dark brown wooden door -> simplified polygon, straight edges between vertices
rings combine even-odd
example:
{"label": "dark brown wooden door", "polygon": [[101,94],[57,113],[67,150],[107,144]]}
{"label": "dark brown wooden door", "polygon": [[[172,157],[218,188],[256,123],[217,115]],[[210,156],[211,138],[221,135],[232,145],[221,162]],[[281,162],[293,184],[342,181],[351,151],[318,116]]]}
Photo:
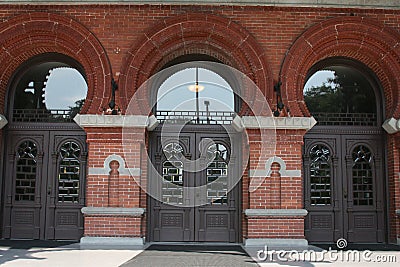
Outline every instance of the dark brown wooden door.
{"label": "dark brown wooden door", "polygon": [[82,130],[72,131],[15,131],[9,130],[6,139],[7,162],[5,166],[5,192],[4,203],[3,238],[34,239],[63,239],[78,240],[83,234],[83,218],[80,210],[84,205],[84,183],[86,160],[85,134]]}
{"label": "dark brown wooden door", "polygon": [[[191,241],[224,242],[237,242],[239,235],[239,184],[231,179],[232,173],[237,171],[237,164],[232,164],[231,157],[238,154],[226,132],[221,126],[188,126],[180,132],[178,139],[173,127],[162,132],[156,130],[150,135],[152,163],[155,169],[153,173],[149,172],[150,189],[149,206],[149,237],[151,241]],[[157,180],[154,172],[159,173],[161,177]],[[194,167],[194,171],[189,170]]]}
{"label": "dark brown wooden door", "polygon": [[380,135],[364,135],[349,134],[325,135],[309,133],[305,136],[304,157],[305,195],[305,207],[309,213],[306,218],[305,235],[310,242],[335,242],[340,238],[344,238],[349,242],[376,243],[385,241],[384,208],[384,189],[385,179],[382,160],[383,148]]}

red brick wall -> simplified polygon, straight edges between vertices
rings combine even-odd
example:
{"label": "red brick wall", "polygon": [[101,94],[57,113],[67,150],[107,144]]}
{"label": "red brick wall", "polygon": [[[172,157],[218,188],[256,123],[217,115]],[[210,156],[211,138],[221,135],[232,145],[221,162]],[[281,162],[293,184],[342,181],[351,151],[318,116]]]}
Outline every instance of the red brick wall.
{"label": "red brick wall", "polygon": [[400,209],[400,156],[399,152],[400,146],[400,135],[398,134],[388,137],[388,158],[387,162],[388,168],[388,175],[389,179],[388,183],[389,193],[388,191],[389,199],[389,242],[397,242],[397,238],[400,238],[400,220],[399,216],[396,216],[395,211]]}
{"label": "red brick wall", "polygon": [[[88,156],[88,168],[104,168],[104,163],[108,156],[115,154],[122,157],[125,161],[125,166],[120,166],[118,162],[114,160],[110,162],[109,174],[91,174],[87,175],[87,181],[86,206],[95,207],[117,207],[130,208],[139,207],[146,208],[142,198],[146,198],[137,182],[141,177],[135,177],[125,174],[121,174],[119,170],[126,168],[141,168],[143,159],[141,149],[144,148],[144,129],[131,129],[128,135],[123,135],[121,128],[86,128],[89,155]],[[145,219],[141,217],[85,215],[85,227],[84,232],[85,236],[97,237],[98,236],[141,237],[146,234],[142,229],[146,223]],[[122,137],[127,137],[127,142],[123,144]],[[146,171],[142,174],[146,175]]]}
{"label": "red brick wall", "polygon": [[[282,176],[281,173],[287,170],[302,170],[302,148],[304,131],[282,130],[277,130],[274,134],[269,130],[248,130],[250,146],[250,156],[249,169],[267,169],[267,161],[273,156],[277,156],[284,160],[286,166],[281,166],[276,162],[271,164],[271,172],[268,177],[252,178],[258,180],[259,185],[250,192],[249,197],[249,209],[299,209],[303,208],[303,182],[302,177],[290,177]],[[247,221],[247,238],[304,238],[304,218],[300,217],[295,218],[281,217],[262,217],[258,218],[250,217]],[[262,139],[260,134],[269,135],[275,134],[275,153],[269,151],[274,145],[261,145]]]}
{"label": "red brick wall", "polygon": [[85,216],[85,221],[84,226],[85,236],[98,237],[141,237],[141,217],[111,216]]}
{"label": "red brick wall", "polygon": [[[187,53],[205,53],[245,72],[260,88],[270,103],[274,102],[273,83],[282,78],[283,101],[295,116],[309,115],[302,97],[303,84],[309,68],[318,61],[333,56],[343,56],[359,60],[374,71],[381,81],[385,98],[386,117],[400,116],[399,92],[400,82],[400,52],[397,45],[399,39],[400,21],[400,10],[312,8],[236,6],[126,5],[61,5],[53,6],[39,5],[0,5],[0,62],[0,106],[4,107],[10,78],[20,64],[35,55],[50,52],[62,53],[75,59],[81,63],[86,73],[89,87],[88,96],[83,112],[95,114],[108,103],[110,96],[110,80],[120,72],[116,101],[124,110],[130,97],[146,79],[155,73],[168,61]],[[274,171],[253,194],[247,192],[250,180],[246,175],[243,179],[243,210],[250,208],[303,208],[302,177],[279,177],[278,166],[274,165]],[[110,175],[87,175],[87,206],[100,206],[146,207],[145,194],[132,178],[114,172]],[[119,128],[88,128],[89,168],[102,168],[106,157],[112,154],[123,155],[122,134]],[[243,220],[243,235],[250,237],[268,237],[279,236],[302,237],[303,219],[264,219]],[[145,219],[118,217],[87,217],[85,235],[123,235],[132,236],[144,233]],[[390,230],[392,242],[400,232],[400,222],[394,215],[394,210],[400,208],[399,161],[398,137],[390,137],[388,141],[388,162],[390,205]],[[301,170],[301,148],[304,131],[278,131],[276,155],[285,160],[287,170]],[[146,175],[146,163],[142,154],[146,146],[144,132],[138,132],[131,145],[132,150],[127,159],[130,167],[142,168],[142,175]],[[255,166],[264,166],[271,154],[267,151],[261,151],[257,131],[250,130],[250,170]],[[153,43],[163,46],[155,48],[150,46],[149,36],[154,36]],[[176,39],[182,31],[185,38]],[[115,191],[116,183],[121,190]],[[286,232],[288,224],[292,230]],[[142,46],[146,40],[149,46]]]}
{"label": "red brick wall", "polygon": [[[114,77],[116,72],[121,72],[123,80],[128,70],[124,69],[124,64],[140,45],[145,35],[160,29],[166,19],[179,15],[199,12],[202,19],[205,14],[215,14],[242,27],[253,37],[262,54],[260,59],[267,65],[272,77],[266,77],[267,81],[278,80],[282,63],[286,59],[287,63],[281,76],[288,80],[283,86],[284,90],[296,90],[296,93],[287,91],[288,103],[294,115],[300,115],[307,110],[299,110],[297,103],[300,99],[298,94],[309,66],[328,55],[323,53],[314,53],[315,57],[305,64],[301,65],[301,72],[294,70],[296,75],[288,74],[291,70],[291,58],[304,53],[306,47],[300,45],[296,46],[296,50],[285,59],[287,52],[298,38],[305,31],[312,26],[320,27],[320,23],[328,19],[336,17],[353,17],[359,20],[366,17],[368,21],[363,20],[362,25],[368,29],[384,30],[379,34],[369,33],[376,47],[385,52],[395,60],[398,55],[390,40],[390,34],[396,37],[399,27],[399,10],[363,9],[305,8],[277,7],[201,6],[149,5],[132,5],[90,5],[78,6],[70,5],[44,6],[24,5],[19,6],[11,5],[1,5],[0,10],[0,18],[3,22],[2,30],[22,20],[29,21],[32,12],[49,12],[65,16],[65,22],[69,23],[68,18],[72,18],[83,25],[91,32],[104,48],[106,54],[112,66],[107,66],[99,73],[107,76],[90,94],[95,104],[90,106],[90,113],[97,113],[99,106],[106,106],[109,92],[105,89],[110,80],[109,74],[111,69]],[[397,96],[398,84],[391,83],[390,78],[398,83],[395,70],[382,68],[396,62],[391,61],[381,65],[381,69],[368,58],[371,51],[363,50],[347,45],[345,50],[339,47],[330,54],[330,56],[339,56],[347,51],[346,56],[356,58],[372,67],[393,92]],[[8,67],[7,75],[1,78],[2,94],[0,101],[4,101],[5,85],[8,81],[13,69],[29,56],[26,52],[10,51],[11,55],[17,53],[25,56],[12,57],[12,63]],[[92,74],[97,75],[96,65],[90,64],[87,58],[81,57],[75,52],[67,54],[81,61],[86,61],[85,68],[90,80]],[[19,38],[28,38],[40,30],[52,28],[51,24],[42,24]],[[320,29],[320,35],[332,34],[335,25],[343,23],[340,19],[327,26],[324,32]],[[125,88],[120,88],[117,94],[125,98],[126,92],[135,90],[132,84],[125,84]],[[272,98],[272,83],[264,83],[262,90]],[[42,47],[43,52],[52,50],[67,53],[58,47],[46,45]],[[15,36],[19,33],[25,33],[25,27],[21,25],[9,33]],[[174,53],[173,44],[166,48],[165,54],[172,57]],[[357,32],[360,24],[350,23],[350,31]],[[21,41],[3,35],[0,41],[6,38],[8,42]],[[99,47],[97,52],[87,52],[87,56],[103,52]],[[142,74],[149,77],[156,71],[156,65],[151,73]],[[242,59],[238,63],[246,62],[250,63],[254,61]],[[301,80],[292,83],[291,79],[296,77]],[[199,24],[192,29],[201,29],[203,25]],[[162,61],[161,55],[157,54],[158,62]],[[251,77],[256,77],[258,73],[249,73]],[[382,44],[382,35],[387,36]],[[16,20],[12,19],[18,15],[22,15]],[[121,99],[120,103],[126,103],[125,99]],[[76,36],[71,33],[70,40]],[[203,50],[208,54],[212,50]],[[299,57],[305,61],[308,57]],[[50,39],[47,32],[47,37],[42,39]],[[64,43],[72,42],[65,39]],[[398,99],[389,99],[390,102]],[[73,26],[77,26],[74,21]]]}
{"label": "red brick wall", "polygon": [[304,218],[287,218],[283,217],[281,218],[272,217],[268,218],[248,218],[248,238],[304,238]]}
{"label": "red brick wall", "polygon": [[[286,164],[286,170],[302,170],[302,148],[304,131],[277,130],[275,144],[271,145],[260,145],[263,140],[260,136],[261,132],[258,130],[249,130],[250,153],[250,160],[249,165],[250,169],[265,169],[267,166],[267,161],[275,155],[283,159]],[[298,209],[303,207],[303,190],[301,177],[281,177],[280,170],[284,167],[277,164],[272,164],[270,177],[254,178],[263,180],[260,185],[254,192],[250,193],[250,200],[249,207],[262,209],[277,208],[296,208]],[[271,135],[271,130],[263,131],[265,135]],[[269,150],[275,146],[275,154]]]}

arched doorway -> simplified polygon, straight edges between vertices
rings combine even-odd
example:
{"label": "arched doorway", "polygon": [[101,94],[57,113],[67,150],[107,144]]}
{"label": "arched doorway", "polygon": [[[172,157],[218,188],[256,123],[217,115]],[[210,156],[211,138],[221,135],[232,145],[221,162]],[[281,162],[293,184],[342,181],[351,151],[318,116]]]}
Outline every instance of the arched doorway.
{"label": "arched doorway", "polygon": [[225,73],[219,73],[215,66],[206,62],[192,61],[166,69],[160,77],[154,84],[156,103],[153,112],[161,124],[149,134],[149,148],[153,169],[150,168],[149,174],[148,229],[148,237],[150,241],[177,242],[183,241],[196,242],[238,242],[240,235],[240,183],[232,178],[239,170],[239,165],[232,163],[239,160],[240,143],[237,134],[230,125],[234,115],[239,107],[234,91],[234,84]]}
{"label": "arched doorway", "polygon": [[80,209],[84,206],[85,196],[84,192],[87,148],[86,150],[86,133],[73,122],[73,118],[80,110],[86,98],[87,88],[83,69],[75,60],[60,54],[51,53],[35,57],[22,64],[13,76],[9,85],[9,104],[7,108],[7,115],[9,123],[5,129],[4,141],[5,145],[5,160],[3,173],[4,181],[3,195],[2,238],[30,239],[63,239],[78,240],[83,232],[83,219]]}
{"label": "arched doorway", "polygon": [[383,115],[382,98],[379,84],[371,71],[361,64],[347,59],[335,58],[318,63],[310,70],[307,81],[304,87],[304,99],[309,110],[319,123],[304,136],[304,162],[305,190],[304,195],[305,207],[309,212],[305,222],[305,235],[310,242],[335,242],[340,238],[345,238],[348,242],[369,243],[385,242],[385,199],[384,195],[386,180],[385,171],[384,134],[381,128]]}

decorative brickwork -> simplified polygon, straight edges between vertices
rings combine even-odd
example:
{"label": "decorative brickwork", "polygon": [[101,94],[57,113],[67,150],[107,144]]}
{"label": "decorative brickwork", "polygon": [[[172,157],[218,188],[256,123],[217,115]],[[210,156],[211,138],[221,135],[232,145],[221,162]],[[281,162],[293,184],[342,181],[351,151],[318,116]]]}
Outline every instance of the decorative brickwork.
{"label": "decorative brickwork", "polygon": [[[203,54],[211,56],[224,63],[235,68],[248,75],[266,95],[268,99],[272,99],[272,74],[264,53],[252,35],[239,25],[230,19],[210,14],[194,13],[188,13],[162,21],[155,25],[138,40],[137,44],[130,49],[128,58],[126,60],[121,71],[120,77],[121,85],[125,90],[128,100],[133,95],[137,88],[170,61],[180,56],[190,54]],[[149,100],[148,96],[144,95],[139,105],[143,105]],[[141,106],[144,112],[148,111],[151,107],[147,106]],[[252,97],[248,97],[244,91],[243,95],[249,99]]]}
{"label": "decorative brickwork", "polygon": [[106,105],[107,101],[103,103],[103,96],[109,95],[108,86],[111,80],[110,73],[110,65],[103,47],[97,37],[92,33],[82,24],[70,18],[53,13],[36,12],[32,13],[19,15],[8,19],[0,25],[0,44],[2,48],[0,59],[2,63],[0,69],[0,99],[4,99],[7,89],[8,81],[20,64],[34,56],[46,53],[60,53],[77,60],[83,67],[86,73],[86,78],[88,85],[88,97],[82,112],[84,113],[88,112],[92,104],[96,107],[90,112],[95,112],[99,106]]}
{"label": "decorative brickwork", "polygon": [[400,61],[400,53],[398,46],[400,36],[399,32],[374,19],[363,17],[337,17],[315,24],[298,37],[289,50],[284,62],[282,70],[283,76],[283,89],[286,93],[286,102],[290,105],[292,114],[310,116],[304,102],[298,100],[303,98],[303,86],[306,81],[306,75],[310,68],[317,62],[330,57],[345,57],[360,61],[370,68],[378,77],[383,87],[386,100],[386,117],[392,116],[396,117],[400,115],[399,94],[400,79],[398,75],[399,71],[399,65],[394,63]]}
{"label": "decorative brickwork", "polygon": [[121,216],[107,216],[91,215],[89,216],[85,216],[85,235],[93,237],[140,237],[142,233],[141,232],[141,217]]}
{"label": "decorative brickwork", "polygon": [[[88,86],[88,95],[81,114],[98,115],[81,122],[87,135],[88,152],[85,206],[91,208],[106,208],[147,209],[148,197],[145,193],[148,163],[145,153],[148,148],[147,114],[130,134],[128,143],[123,144],[122,116],[100,115],[100,109],[107,106],[110,99],[112,77],[117,81],[116,102],[124,113],[130,99],[144,82],[170,62],[184,55],[199,54],[209,56],[246,74],[260,89],[271,106],[276,104],[274,84],[281,79],[283,102],[290,111],[277,119],[276,148],[273,153],[260,145],[260,134],[269,132],[267,127],[260,129],[251,126],[251,119],[247,119],[247,125],[240,125],[249,137],[250,159],[241,181],[240,242],[244,239],[304,239],[304,216],[273,215],[246,216],[245,210],[304,209],[304,181],[302,157],[303,138],[307,130],[314,126],[316,120],[306,119],[304,125],[299,118],[311,116],[303,99],[303,87],[310,69],[317,63],[330,57],[341,57],[361,62],[373,72],[379,80],[384,98],[385,118],[399,119],[400,113],[400,13],[398,9],[290,7],[235,5],[173,5],[107,4],[31,5],[1,4],[0,12],[0,114],[9,114],[13,76],[22,64],[34,56],[49,53],[59,53],[74,59],[82,65]],[[148,214],[116,214],[108,211],[104,214],[84,214],[85,222],[84,237],[148,237]],[[388,195],[388,216],[387,242],[395,242],[400,236],[400,219],[395,212],[400,209],[400,134],[396,133],[386,138]],[[148,100],[157,88],[147,88],[139,98],[137,109],[140,114],[149,112]],[[9,162],[4,152],[6,127],[0,131],[1,162]],[[240,115],[253,115],[243,106]],[[255,179],[260,182],[259,187],[251,187]],[[0,200],[4,199],[4,188],[0,189]],[[246,97],[246,88],[240,88]]]}
{"label": "decorative brickwork", "polygon": [[283,218],[269,217],[262,217],[258,218],[248,218],[248,238],[281,238],[304,239],[304,218],[295,218],[291,217],[289,218],[281,217]]}

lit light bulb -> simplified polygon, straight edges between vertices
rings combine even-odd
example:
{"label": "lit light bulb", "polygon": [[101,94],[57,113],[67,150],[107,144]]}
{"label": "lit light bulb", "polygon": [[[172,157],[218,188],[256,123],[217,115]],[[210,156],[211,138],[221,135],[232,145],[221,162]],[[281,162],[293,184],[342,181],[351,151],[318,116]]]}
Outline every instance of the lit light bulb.
{"label": "lit light bulb", "polygon": [[200,92],[204,90],[205,88],[205,87],[201,85],[195,84],[196,85],[192,85],[188,86],[188,89],[193,92]]}

